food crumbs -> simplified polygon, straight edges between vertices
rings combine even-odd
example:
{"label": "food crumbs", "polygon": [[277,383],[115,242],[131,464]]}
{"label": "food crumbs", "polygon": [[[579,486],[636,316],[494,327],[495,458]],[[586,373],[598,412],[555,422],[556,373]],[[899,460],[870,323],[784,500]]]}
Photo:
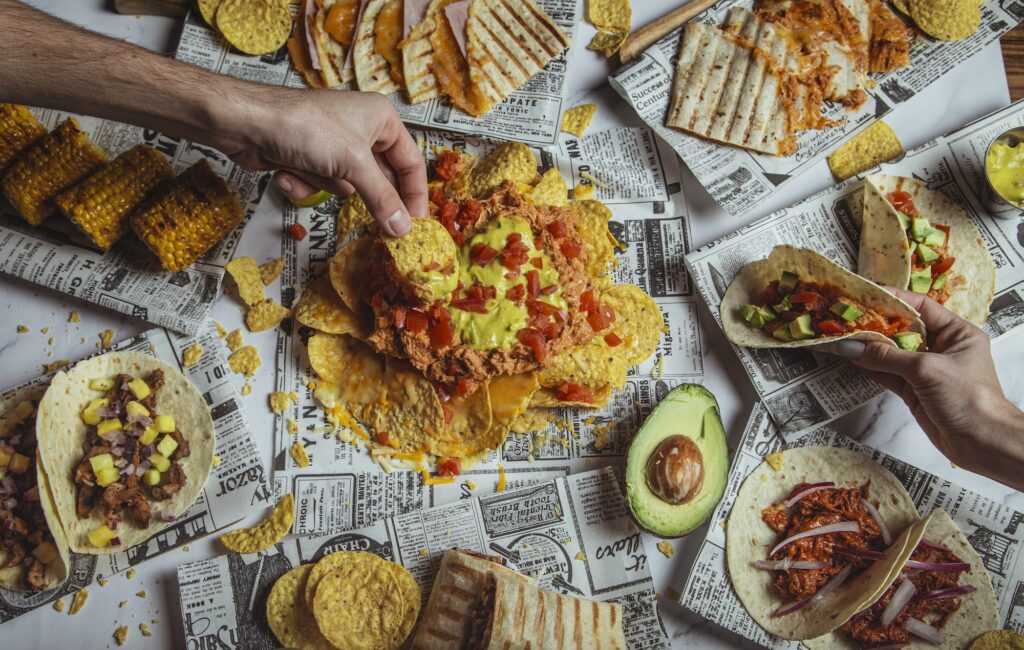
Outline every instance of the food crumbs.
{"label": "food crumbs", "polygon": [[590,199],[595,193],[594,185],[578,185],[574,187],[572,191],[573,199],[578,200]]}
{"label": "food crumbs", "polygon": [[214,325],[218,338],[224,339],[227,334],[227,332],[224,327],[219,324],[218,322],[214,321]]}
{"label": "food crumbs", "polygon": [[499,475],[495,490],[497,492],[503,492],[506,488],[506,478],[504,466],[499,463],[498,468]]}
{"label": "food crumbs", "polygon": [[55,342],[55,338],[53,337],[49,337],[47,344],[52,346]]}
{"label": "food crumbs", "polygon": [[476,485],[472,480],[466,479],[464,483],[471,490],[476,490],[477,486]]}
{"label": "food crumbs", "polygon": [[63,368],[69,365],[69,360],[65,359],[60,359],[48,364],[43,364],[44,374],[50,373],[58,369]]}
{"label": "food crumbs", "polygon": [[235,329],[226,336],[226,341],[230,351],[234,352],[244,345],[241,333],[239,329]]}
{"label": "food crumbs", "polygon": [[575,559],[580,561],[584,561],[585,557],[584,552],[580,551],[575,555]]}
{"label": "food crumbs", "polygon": [[419,555],[421,556],[425,556],[428,555],[428,551],[425,549],[420,549],[419,551]]}
{"label": "food crumbs", "polygon": [[271,297],[251,305],[245,317],[245,322],[250,332],[258,332],[268,330],[275,327],[286,318],[291,315],[291,311],[276,302]]}
{"label": "food crumbs", "polygon": [[145,590],[141,590],[135,593],[136,597],[144,598],[147,596],[147,592]]}
{"label": "food crumbs", "polygon": [[59,612],[63,612],[65,608],[65,604],[63,600],[56,600],[53,604],[54,609]]}
{"label": "food crumbs", "polygon": [[247,384],[244,384],[241,390],[241,395],[244,396],[249,396],[252,392],[252,387],[250,384],[246,383]]}
{"label": "food crumbs", "polygon": [[25,333],[29,332],[29,328],[27,326],[21,325],[17,325],[16,329],[18,333]]}
{"label": "food crumbs", "polygon": [[76,615],[83,607],[88,597],[88,588],[83,588],[75,593],[69,612],[69,615]]}
{"label": "food crumbs", "polygon": [[288,393],[283,391],[272,391],[269,396],[269,402],[271,411],[278,414],[287,410],[289,405],[290,397]]}
{"label": "food crumbs", "polygon": [[119,608],[123,608],[128,602],[127,600],[122,600],[124,601],[120,601],[118,605]]}
{"label": "food crumbs", "polygon": [[149,630],[149,626],[144,622],[139,623],[139,631],[143,637],[151,637],[153,633]]}
{"label": "food crumbs", "polygon": [[299,426],[297,420],[294,419],[290,417],[287,421],[288,434],[297,435]]}
{"label": "food crumbs", "polygon": [[187,347],[183,352],[183,365],[189,367],[195,365],[201,357],[203,353],[203,349],[200,343],[196,343]]}
{"label": "food crumbs", "polygon": [[283,257],[279,258],[259,265],[259,273],[262,281],[265,286],[269,285],[275,281],[280,275],[283,269],[285,261]]}
{"label": "food crumbs", "polygon": [[264,296],[259,266],[252,257],[241,257],[234,259],[227,264],[225,269],[235,281],[239,296],[245,304],[250,306],[263,300]]}
{"label": "food crumbs", "polygon": [[80,316],[78,310],[72,310],[69,315],[68,320],[69,323],[75,323],[80,322]]}
{"label": "food crumbs", "polygon": [[126,643],[128,631],[128,626],[119,626],[115,631],[113,635],[116,641],[118,646],[122,646]]}
{"label": "food crumbs", "polygon": [[774,452],[766,455],[765,460],[770,467],[775,471],[777,471],[782,468],[783,462],[783,452]]}
{"label": "food crumbs", "polygon": [[310,464],[310,459],[303,445],[299,442],[295,442],[290,448],[289,453],[298,466],[302,468],[308,467]]}
{"label": "food crumbs", "polygon": [[213,455],[212,460],[212,464],[215,468],[221,464],[221,459],[219,455]]}
{"label": "food crumbs", "polygon": [[100,349],[104,349],[110,346],[115,335],[114,330],[106,329],[99,334],[100,341],[99,346]]}
{"label": "food crumbs", "polygon": [[182,547],[184,552],[189,552],[190,550],[190,549],[189,545],[186,545]]}
{"label": "food crumbs", "polygon": [[[154,618],[152,619],[151,620],[151,625],[156,625],[160,623],[160,619],[158,618]],[[159,582],[159,579],[156,581]]]}
{"label": "food crumbs", "polygon": [[107,582],[109,581],[105,578],[101,578],[103,577],[97,579],[98,584],[102,587],[102,586],[106,586]]}
{"label": "food crumbs", "polygon": [[262,363],[257,349],[251,345],[247,345],[240,348],[231,354],[229,358],[229,367],[236,373],[245,375],[247,377],[253,376]]}
{"label": "food crumbs", "polygon": [[657,549],[667,558],[673,558],[675,551],[675,549],[671,542],[667,540],[663,540],[657,543]]}
{"label": "food crumbs", "polygon": [[40,329],[40,331],[42,334],[46,334],[48,333],[50,328],[48,326]]}

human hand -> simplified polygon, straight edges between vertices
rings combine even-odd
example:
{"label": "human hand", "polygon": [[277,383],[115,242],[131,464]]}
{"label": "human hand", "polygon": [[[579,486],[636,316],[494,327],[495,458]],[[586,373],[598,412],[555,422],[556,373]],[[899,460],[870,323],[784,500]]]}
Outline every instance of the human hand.
{"label": "human hand", "polygon": [[344,197],[357,190],[384,232],[392,236],[404,236],[411,227],[409,216],[427,214],[427,186],[425,164],[421,152],[390,103],[382,94],[348,91],[274,89],[260,86],[248,91],[246,110],[256,112],[249,120],[234,120],[244,132],[228,133],[218,147],[237,163],[249,169],[280,170],[275,177],[275,184],[292,199],[302,199],[322,189]]}
{"label": "human hand", "polygon": [[[1001,453],[1006,444],[1015,444],[1008,433],[1022,433],[1019,419],[1016,427],[1003,426],[1021,413],[1004,397],[996,372],[990,349],[990,339],[981,329],[956,315],[925,295],[896,289],[889,290],[918,311],[927,329],[929,352],[909,352],[884,343],[846,340],[838,344],[836,352],[863,370],[868,376],[901,397],[935,446],[954,463],[1006,482],[1005,478],[993,476],[990,454]],[[1017,467],[1018,477],[1024,469]]]}

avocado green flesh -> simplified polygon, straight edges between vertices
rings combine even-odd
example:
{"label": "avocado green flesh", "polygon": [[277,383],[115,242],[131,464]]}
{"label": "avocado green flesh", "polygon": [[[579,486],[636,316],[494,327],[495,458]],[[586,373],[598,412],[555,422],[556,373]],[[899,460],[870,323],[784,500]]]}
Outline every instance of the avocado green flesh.
{"label": "avocado green flesh", "polygon": [[857,308],[842,301],[838,301],[830,307],[830,311],[846,321],[851,322],[856,321],[863,313]]}
{"label": "avocado green flesh", "polygon": [[789,333],[793,340],[803,340],[815,337],[815,331],[811,321],[811,315],[806,313],[800,315],[789,324]]}
{"label": "avocado green flesh", "polygon": [[901,349],[912,352],[917,350],[920,346],[922,342],[922,338],[920,334],[916,332],[901,332],[893,335],[893,339]]}
{"label": "avocado green flesh", "polygon": [[920,261],[926,264],[937,259],[940,255],[927,245],[923,243],[917,247],[917,254]]}
{"label": "avocado green flesh", "polygon": [[[652,534],[662,537],[679,537],[687,534],[701,525],[709,518],[725,491],[728,468],[728,449],[717,403],[713,395],[701,386],[685,384],[673,389],[656,407],[633,438],[627,454],[625,476],[627,502],[637,523]],[[664,439],[680,434],[691,439],[702,453],[704,481],[697,493],[688,503],[673,505],[663,500],[652,491],[647,481],[647,463]]]}
{"label": "avocado green flesh", "polygon": [[927,293],[931,287],[931,269],[927,267],[914,272],[913,272],[910,279],[910,290],[917,293]]}
{"label": "avocado green flesh", "polygon": [[799,277],[797,274],[790,271],[784,270],[779,282],[779,290],[785,293],[789,293],[794,290],[799,281]]}

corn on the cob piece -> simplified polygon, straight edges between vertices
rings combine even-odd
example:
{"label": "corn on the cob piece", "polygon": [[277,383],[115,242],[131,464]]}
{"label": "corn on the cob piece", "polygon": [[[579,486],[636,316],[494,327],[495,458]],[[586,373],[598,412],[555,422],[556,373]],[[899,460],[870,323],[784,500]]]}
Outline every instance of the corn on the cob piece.
{"label": "corn on the cob piece", "polygon": [[103,250],[107,250],[129,230],[129,216],[142,202],[145,197],[159,184],[173,178],[173,170],[163,155],[151,147],[141,144],[128,150],[81,182],[56,197],[55,202],[60,210],[89,237],[95,245]]}
{"label": "corn on the cob piece", "polygon": [[46,134],[46,129],[29,111],[26,107],[18,104],[0,103],[0,170],[4,169],[21,151]]}
{"label": "corn on the cob piece", "polygon": [[174,272],[184,269],[228,234],[244,217],[242,206],[233,196],[222,178],[216,174],[205,159],[192,166],[173,181],[159,188],[131,218],[131,227],[143,242],[157,255],[165,269]]}
{"label": "corn on the cob piece", "polygon": [[21,216],[32,225],[40,225],[56,208],[53,199],[60,193],[83,179],[100,167],[105,160],[105,154],[91,143],[73,118],[68,118],[53,131],[23,152],[9,167],[0,182],[4,195]]}

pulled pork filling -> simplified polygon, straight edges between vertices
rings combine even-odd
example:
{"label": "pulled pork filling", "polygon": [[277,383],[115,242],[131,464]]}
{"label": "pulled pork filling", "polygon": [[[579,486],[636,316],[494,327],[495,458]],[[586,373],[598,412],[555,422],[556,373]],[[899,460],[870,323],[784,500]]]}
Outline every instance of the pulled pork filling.
{"label": "pulled pork filling", "polygon": [[[910,580],[916,588],[915,594],[919,596],[927,593],[958,586],[962,571],[937,571],[905,569],[901,575],[871,607],[857,614],[843,625],[841,629],[866,648],[911,641],[910,635],[903,625],[911,617],[940,630],[961,606],[961,598],[947,598],[919,601],[915,598],[905,606],[890,625],[883,626],[880,619],[903,580]],[[964,561],[947,549],[919,546],[911,556],[912,560],[939,563],[959,563]]]}
{"label": "pulled pork filling", "polygon": [[[790,510],[778,504],[762,510],[762,520],[779,535],[779,541],[815,528],[844,521],[858,522],[860,532],[838,532],[803,538],[789,544],[767,559],[771,560],[826,561],[830,563],[827,567],[815,569],[793,569],[772,572],[774,584],[781,594],[794,600],[801,600],[812,596],[847,565],[852,565],[854,574],[860,572],[872,562],[868,559],[836,553],[836,545],[858,550],[885,551],[885,546],[878,525],[862,504],[862,499],[868,499],[869,483],[858,489],[840,488],[820,489],[805,496]],[[798,484],[793,492],[798,491],[808,484]]]}
{"label": "pulled pork filling", "polygon": [[34,407],[30,402],[25,402],[17,408],[26,409],[25,418],[12,428],[0,442],[0,460],[7,460],[0,467],[0,518],[3,524],[0,530],[0,551],[7,560],[1,565],[5,568],[23,566],[22,579],[26,587],[34,591],[40,591],[46,589],[45,565],[57,559],[58,554],[41,505],[36,468],[36,451],[37,443],[35,426]]}

